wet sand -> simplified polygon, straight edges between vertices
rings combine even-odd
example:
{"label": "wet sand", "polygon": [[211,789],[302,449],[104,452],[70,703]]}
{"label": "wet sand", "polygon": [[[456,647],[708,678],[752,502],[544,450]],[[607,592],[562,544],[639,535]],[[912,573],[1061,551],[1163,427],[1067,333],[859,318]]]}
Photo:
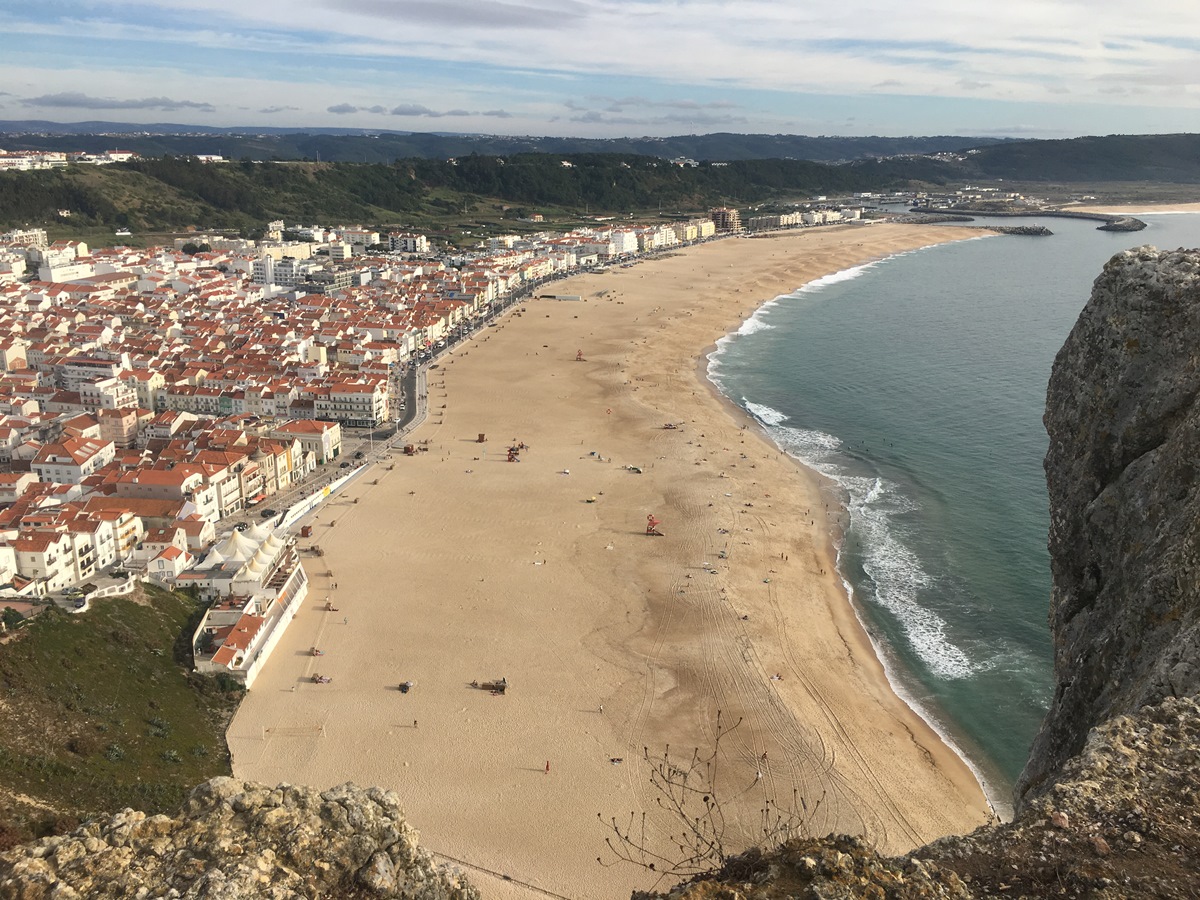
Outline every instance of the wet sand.
{"label": "wet sand", "polygon": [[[718,711],[725,728],[716,783],[731,849],[755,839],[767,800],[807,815],[809,832],[863,834],[885,851],[904,851],[943,834],[971,829],[988,818],[986,800],[967,766],[894,694],[833,568],[838,500],[816,474],[795,464],[706,382],[698,359],[764,302],[821,276],[904,250],[980,234],[976,229],[876,225],[823,228],[763,238],[717,241],[628,268],[580,276],[544,288],[582,301],[532,300],[429,372],[431,417],[412,437],[429,450],[378,466],[311,520],[324,557],[306,557],[314,588],[228,730],[237,777],[326,787],[348,781],[396,790],[427,849],[459,861],[487,898],[540,896],[525,884],[575,898],[614,898],[662,883],[642,868],[613,861],[603,821],[650,813],[649,845],[661,851],[679,825],[659,814],[644,751],[683,762],[714,745]],[[510,687],[501,697],[470,685],[503,676]],[[664,537],[644,534],[648,515],[661,519]],[[527,443],[518,463],[505,461],[512,441]],[[314,669],[333,677],[329,685],[306,681]],[[341,611],[320,610],[328,594]]]}

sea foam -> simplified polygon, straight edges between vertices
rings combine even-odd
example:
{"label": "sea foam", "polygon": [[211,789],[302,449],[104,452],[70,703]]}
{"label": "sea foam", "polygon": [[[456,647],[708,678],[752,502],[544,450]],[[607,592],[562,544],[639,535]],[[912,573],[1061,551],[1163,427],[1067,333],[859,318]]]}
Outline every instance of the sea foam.
{"label": "sea foam", "polygon": [[778,297],[763,304],[748,318],[742,324],[734,334],[741,336],[752,334],[775,327],[764,321],[764,316],[768,315],[773,308],[777,306],[781,298]]}
{"label": "sea foam", "polygon": [[819,291],[828,286],[858,278],[868,270],[878,264],[880,260],[866,263],[835,272],[807,283],[799,288],[796,293],[811,293]]}
{"label": "sea foam", "polygon": [[[947,638],[945,622],[937,613],[920,604],[920,592],[929,586],[930,578],[917,555],[904,544],[897,516],[913,509],[913,502],[881,478],[857,475],[848,470],[840,438],[817,430],[795,428],[786,424],[787,414],[743,397],[740,404],[761,424],[779,448],[840,486],[845,492],[850,523],[848,534],[859,543],[862,569],[875,588],[872,600],[897,620],[912,651],[934,676],[948,681],[970,677],[978,669],[966,652]],[[708,359],[708,377],[721,390],[723,385],[722,357],[737,339],[771,327],[760,316],[788,299],[821,291],[830,286],[855,279],[884,262],[927,249],[918,248],[847,268],[809,282],[788,295],[778,296],[763,305],[734,332],[719,339]]]}
{"label": "sea foam", "polygon": [[920,603],[920,593],[932,582],[917,555],[904,544],[897,517],[916,508],[914,502],[882,478],[852,474],[846,467],[841,451],[844,443],[837,437],[817,430],[801,429],[784,424],[789,417],[777,409],[742,398],[742,405],[761,423],[774,442],[788,454],[838,484],[845,492],[850,523],[848,533],[857,542],[863,570],[874,586],[872,601],[896,618],[911,649],[934,676],[946,680],[968,678],[977,670],[969,656],[947,637],[945,620]]}

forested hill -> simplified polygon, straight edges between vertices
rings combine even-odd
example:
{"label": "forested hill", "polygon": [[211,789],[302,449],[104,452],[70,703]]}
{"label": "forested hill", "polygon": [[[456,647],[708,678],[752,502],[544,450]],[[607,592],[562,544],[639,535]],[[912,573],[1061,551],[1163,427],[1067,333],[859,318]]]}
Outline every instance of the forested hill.
{"label": "forested hill", "polygon": [[117,148],[134,151],[144,156],[216,154],[229,158],[371,162],[391,163],[398,159],[418,157],[440,159],[473,154],[506,156],[521,153],[613,153],[702,160],[794,159],[833,162],[889,156],[950,152],[997,143],[1000,139],[960,136],[865,137],[744,134],[721,133],[655,138],[650,137],[601,139],[391,132],[321,129],[287,132],[276,129],[212,129],[181,125],[127,125],[96,121],[71,125],[34,121],[0,122],[0,147],[7,149],[41,149],[96,152]]}
{"label": "forested hill", "polygon": [[1200,134],[1167,134],[1163,135],[1115,135],[1058,140],[1015,142],[981,148],[969,155],[968,168],[979,177],[1029,181],[1110,182],[1129,182],[1200,183]]}
{"label": "forested hill", "polygon": [[[643,212],[688,214],[717,205],[748,206],[865,192],[904,191],[978,183],[1019,182],[1025,185],[1116,182],[1170,185],[1176,195],[1184,185],[1200,185],[1200,135],[1118,136],[997,144],[958,153],[873,158],[840,164],[777,158],[673,166],[661,156],[626,153],[518,153],[506,155],[476,153],[433,158],[418,155],[385,163],[256,162],[248,158],[226,164],[205,164],[186,156],[159,156],[111,166],[71,166],[58,170],[0,173],[0,226],[55,224],[71,229],[124,227],[140,231],[167,231],[191,225],[253,232],[272,219],[313,222],[348,221],[429,229],[478,217],[518,217],[535,211],[562,221],[584,213],[614,215]],[[312,136],[331,141],[352,139],[338,136]]]}
{"label": "forested hill", "polygon": [[927,159],[873,161],[841,166],[794,160],[745,160],[721,165],[677,166],[652,157],[610,154],[559,155],[521,154],[508,157],[471,155],[452,160],[406,159],[390,165],[337,163],[257,163],[205,164],[192,158],[161,157],[99,167],[74,166],[48,171],[0,173],[0,226],[54,222],[60,210],[69,210],[72,226],[123,226],[136,230],[168,230],[192,224],[252,231],[273,219],[308,222],[404,223],[407,227],[428,227],[438,221],[506,206],[514,217],[522,212],[616,214],[647,211],[689,213],[716,205],[748,205],[774,199],[803,200],[815,195],[905,189],[916,176],[926,183],[943,181],[953,173],[951,165]]}

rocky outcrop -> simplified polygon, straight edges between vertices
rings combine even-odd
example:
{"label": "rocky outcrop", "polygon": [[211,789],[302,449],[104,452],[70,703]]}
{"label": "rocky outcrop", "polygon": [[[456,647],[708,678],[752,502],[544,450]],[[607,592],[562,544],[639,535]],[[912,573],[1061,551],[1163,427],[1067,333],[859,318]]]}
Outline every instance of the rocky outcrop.
{"label": "rocky outcrop", "polygon": [[1018,786],[1018,798],[1046,790],[1067,759],[1080,751],[1092,726],[1168,697],[1200,692],[1200,448],[1200,253],[1143,247],[1114,256],[1096,281],[1090,300],[1055,361],[1048,389],[1045,422],[1051,444],[1045,461],[1051,513],[1049,541],[1053,579],[1050,618],[1054,650],[1055,686],[1050,708]]}
{"label": "rocky outcrop", "polygon": [[913,857],[891,859],[880,856],[863,840],[846,836],[832,836],[822,839],[794,839],[772,853],[749,852],[730,860],[721,870],[682,884],[664,895],[635,892],[632,900],[652,900],[658,896],[675,900],[777,900],[784,898],[799,900],[832,900],[866,898],[897,900],[970,900],[974,896],[958,875],[931,862]]}
{"label": "rocky outcrop", "polygon": [[410,900],[478,900],[478,892],[455,873],[439,868],[419,846],[417,833],[405,822],[397,796],[389,791],[343,786],[322,792],[286,785],[274,788],[218,777],[194,789],[178,817],[150,816],[130,810],[72,832],[0,854],[0,898],[7,900],[93,900],[138,897],[184,897],[199,900],[239,900],[253,898],[406,898]]}
{"label": "rocky outcrop", "polygon": [[975,897],[1042,898],[1052,896],[1069,896],[1108,900],[1194,898],[1200,895],[1200,812],[1196,768],[1200,760],[1200,707],[1195,698],[1170,699],[1131,714],[1116,716],[1090,732],[1081,753],[1067,761],[1044,792],[1027,800],[1014,822],[980,829],[968,836],[943,839],[913,854],[959,875]]}
{"label": "rocky outcrop", "polygon": [[1001,234],[1023,236],[1052,236],[1053,232],[1045,226],[1035,225],[1013,226],[1001,226],[989,225],[987,229]]}
{"label": "rocky outcrop", "polygon": [[1146,223],[1136,218],[1127,216],[1117,216],[1112,218],[1105,224],[1097,228],[1097,230],[1116,232],[1134,232],[1142,230],[1146,228]]}

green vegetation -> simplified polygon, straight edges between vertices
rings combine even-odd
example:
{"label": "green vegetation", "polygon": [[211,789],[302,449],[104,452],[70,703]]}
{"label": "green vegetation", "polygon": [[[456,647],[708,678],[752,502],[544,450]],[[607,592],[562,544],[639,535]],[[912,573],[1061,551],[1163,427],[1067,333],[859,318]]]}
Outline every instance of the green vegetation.
{"label": "green vegetation", "polygon": [[[267,221],[333,224],[346,223],[421,231],[450,243],[471,242],[496,231],[524,230],[520,219],[537,212],[547,220],[535,228],[568,229],[596,216],[659,219],[695,215],[720,204],[741,207],[795,203],[817,196],[844,197],[852,193],[936,189],[973,182],[1025,188],[1031,193],[1065,199],[1086,184],[1094,195],[1098,184],[1120,180],[1139,189],[1169,182],[1178,197],[1195,195],[1200,179],[1200,135],[1161,135],[998,143],[952,157],[890,156],[833,164],[796,159],[732,158],[728,163],[676,166],[657,156],[624,152],[596,153],[511,152],[507,155],[468,153],[451,158],[415,155],[390,162],[255,162],[249,156],[237,162],[206,164],[187,156],[158,156],[104,167],[73,166],[51,171],[0,173],[0,227],[43,225],[55,238],[70,237],[107,245],[118,228],[135,232],[129,243],[158,242],[189,227],[258,237]],[[372,140],[362,136],[312,135],[327,144]]]}
{"label": "green vegetation", "polygon": [[128,806],[152,812],[174,811],[192,786],[208,778],[231,772],[223,731],[243,692],[233,679],[215,679],[192,674],[189,642],[203,607],[187,596],[146,585],[135,597],[99,600],[87,613],[72,615],[50,607],[23,628],[19,636],[0,646],[0,838],[0,846],[71,827],[79,818]]}
{"label": "green vegetation", "polygon": [[1071,182],[1156,182],[1194,185],[1200,182],[1200,134],[1170,134],[1166,135],[1114,135],[1061,140],[1012,143],[984,148],[970,156],[970,166],[980,177],[1034,181],[1057,180]]}
{"label": "green vegetation", "polygon": [[[257,235],[266,221],[388,223],[432,232],[487,226],[473,220],[478,213],[501,220],[512,205],[558,220],[576,222],[582,213],[629,216],[640,212],[694,213],[721,204],[743,205],[771,199],[800,200],[819,194],[904,188],[912,182],[897,160],[839,167],[797,160],[748,160],[721,166],[678,167],[649,156],[590,154],[564,157],[541,154],[520,154],[508,157],[470,155],[453,160],[407,159],[390,165],[335,163],[261,163],[205,164],[187,157],[163,157],[101,167],[73,166],[54,171],[0,174],[0,226],[49,225],[64,236],[104,227],[159,232],[195,226]],[[943,164],[924,160],[919,173],[926,179],[944,178],[950,170]]]}
{"label": "green vegetation", "polygon": [[681,157],[703,160],[791,159],[832,162],[881,157],[957,151],[1001,142],[1008,139],[959,136],[821,136],[718,133],[657,138],[648,137],[597,139],[586,138],[379,132],[375,133],[295,132],[267,129],[262,133],[203,133],[209,130],[169,125],[176,133],[147,134],[143,126],[125,126],[115,123],[93,123],[99,133],[79,134],[42,133],[45,124],[8,122],[0,124],[8,132],[1,143],[8,149],[41,149],[98,153],[118,147],[148,157],[164,156],[217,155],[230,159],[327,161],[389,164],[400,159],[420,158],[441,159],[471,155],[507,156],[524,153],[641,155],[666,159]]}

